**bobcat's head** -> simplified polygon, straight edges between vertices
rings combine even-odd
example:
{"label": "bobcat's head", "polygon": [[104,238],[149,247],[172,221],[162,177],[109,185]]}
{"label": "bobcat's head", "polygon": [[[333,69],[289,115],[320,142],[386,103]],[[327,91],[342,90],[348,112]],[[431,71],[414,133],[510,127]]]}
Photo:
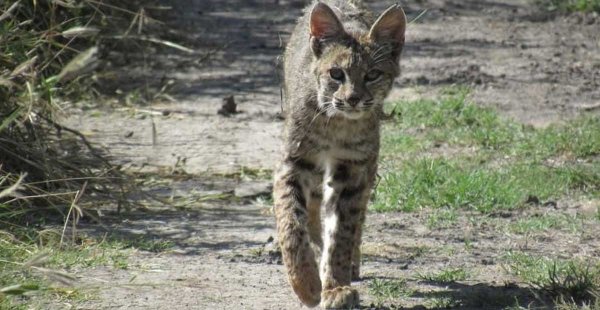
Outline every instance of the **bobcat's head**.
{"label": "bobcat's head", "polygon": [[399,60],[404,41],[404,36],[406,25],[406,18],[403,11],[399,6],[395,5],[386,10],[373,24],[368,32],[351,23],[347,23],[345,27],[330,7],[320,2],[313,7],[310,17],[310,46],[315,58],[313,70],[317,80],[318,88],[318,103],[321,110],[329,116],[340,114],[349,119],[358,119],[376,110],[374,107],[380,106],[392,87],[393,81],[399,74]]}

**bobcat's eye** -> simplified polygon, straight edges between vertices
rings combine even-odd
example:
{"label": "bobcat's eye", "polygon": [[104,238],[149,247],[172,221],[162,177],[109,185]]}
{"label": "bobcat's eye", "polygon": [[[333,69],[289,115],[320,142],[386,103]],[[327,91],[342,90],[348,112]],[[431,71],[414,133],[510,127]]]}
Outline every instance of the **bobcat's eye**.
{"label": "bobcat's eye", "polygon": [[370,70],[365,76],[365,81],[370,82],[377,80],[382,74],[383,73],[381,70],[373,69],[375,70]]}
{"label": "bobcat's eye", "polygon": [[335,80],[339,81],[343,81],[345,76],[343,70],[338,68],[333,68],[329,70],[330,77]]}

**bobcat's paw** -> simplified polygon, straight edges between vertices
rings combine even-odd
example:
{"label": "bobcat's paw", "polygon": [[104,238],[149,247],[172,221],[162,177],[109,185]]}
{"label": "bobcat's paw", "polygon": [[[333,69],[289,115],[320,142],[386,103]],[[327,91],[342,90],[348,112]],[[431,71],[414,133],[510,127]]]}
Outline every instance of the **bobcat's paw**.
{"label": "bobcat's paw", "polygon": [[321,307],[325,309],[353,309],[359,306],[359,296],[357,291],[349,286],[343,286],[341,287],[337,287],[333,289],[328,290],[324,290],[321,294]]}
{"label": "bobcat's paw", "polygon": [[311,308],[317,306],[320,302],[321,294],[320,296],[321,289],[321,285],[318,273],[311,273],[311,270],[307,270],[303,278],[293,278],[291,282],[294,291],[301,301],[302,303]]}

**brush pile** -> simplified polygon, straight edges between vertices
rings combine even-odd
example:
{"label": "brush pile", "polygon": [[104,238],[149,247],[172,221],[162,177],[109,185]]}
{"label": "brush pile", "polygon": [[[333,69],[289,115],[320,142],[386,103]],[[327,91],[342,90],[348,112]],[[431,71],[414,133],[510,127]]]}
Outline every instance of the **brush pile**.
{"label": "brush pile", "polygon": [[0,193],[0,228],[21,225],[29,226],[54,216],[64,217],[67,210],[83,196],[97,200],[101,198],[116,198],[123,193],[124,175],[106,159],[106,153],[89,142],[83,134],[63,126],[56,120],[68,107],[69,102],[94,96],[94,70],[99,62],[99,43],[102,33],[113,20],[112,12],[125,13],[129,11],[98,0],[37,0],[9,1],[0,2]]}

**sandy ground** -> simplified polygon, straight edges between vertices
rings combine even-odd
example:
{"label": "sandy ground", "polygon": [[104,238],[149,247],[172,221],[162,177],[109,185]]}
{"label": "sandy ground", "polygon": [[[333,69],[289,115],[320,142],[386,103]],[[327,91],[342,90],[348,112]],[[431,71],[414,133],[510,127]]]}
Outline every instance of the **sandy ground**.
{"label": "sandy ground", "polygon": [[[158,47],[148,55],[110,53],[114,79],[105,80],[104,88],[127,93],[146,84],[156,90],[168,84],[168,93],[174,100],[155,100],[146,105],[104,106],[77,111],[66,122],[110,149],[114,161],[134,170],[149,172],[176,165],[194,177],[185,181],[175,181],[156,190],[171,191],[176,188],[180,196],[211,194],[215,191],[224,193],[250,186],[249,193],[234,199],[193,203],[183,210],[165,210],[151,214],[135,212],[125,221],[106,216],[106,225],[119,234],[171,240],[176,247],[163,253],[138,252],[131,257],[128,270],[116,270],[106,267],[80,271],[80,286],[91,290],[95,298],[76,307],[84,309],[302,309],[287,284],[278,254],[273,251],[274,222],[268,208],[258,197],[268,192],[268,184],[229,180],[203,185],[204,176],[220,173],[237,173],[244,169],[272,169],[276,161],[281,127],[279,82],[276,72],[277,58],[303,6],[303,1],[287,0],[220,1],[212,0],[174,1],[162,0],[173,9],[154,13],[158,19],[166,21],[168,38],[194,49],[190,54]],[[592,15],[553,16],[542,13],[525,0],[490,1],[426,1],[402,1],[409,18],[415,18],[424,8],[428,10],[424,17],[409,26],[405,51],[401,62],[403,73],[397,82],[390,99],[406,99],[434,96],[443,88],[453,84],[466,84],[473,88],[472,99],[481,104],[495,107],[505,116],[527,124],[541,126],[586,112],[597,113],[600,97],[600,17]],[[463,309],[491,309],[514,305],[514,296],[521,296],[522,305],[532,298],[532,291],[503,272],[501,257],[509,250],[527,250],[539,254],[562,256],[588,255],[599,248],[597,242],[586,233],[559,237],[559,231],[538,236],[523,236],[504,233],[496,230],[519,214],[498,215],[475,226],[468,221],[469,214],[461,214],[458,225],[442,230],[431,230],[424,226],[424,214],[371,214],[366,227],[363,280],[355,283],[363,293],[363,307],[378,301],[366,293],[368,283],[374,279],[408,278],[417,292],[416,296],[381,307],[402,306],[420,310],[430,298],[449,297],[463,300]],[[415,280],[415,274],[449,266],[461,266],[473,272],[468,282],[442,286]],[[226,96],[234,96],[240,113],[228,116],[217,115],[217,111]],[[385,1],[369,1],[375,11],[382,11],[389,4]],[[549,241],[554,241],[554,248],[543,247]],[[575,208],[566,204],[560,208]]]}

